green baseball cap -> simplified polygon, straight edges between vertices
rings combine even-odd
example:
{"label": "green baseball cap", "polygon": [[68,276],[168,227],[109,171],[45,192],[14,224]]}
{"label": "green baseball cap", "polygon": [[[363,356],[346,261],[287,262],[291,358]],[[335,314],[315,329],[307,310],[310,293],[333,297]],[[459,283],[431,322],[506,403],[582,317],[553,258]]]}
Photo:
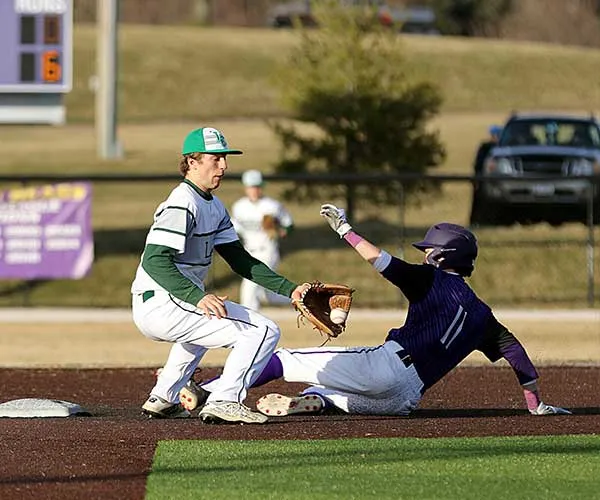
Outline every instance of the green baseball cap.
{"label": "green baseball cap", "polygon": [[215,154],[243,154],[241,150],[234,149],[230,149],[223,134],[217,129],[208,127],[204,127],[193,130],[189,133],[184,140],[182,151],[183,155],[197,152]]}

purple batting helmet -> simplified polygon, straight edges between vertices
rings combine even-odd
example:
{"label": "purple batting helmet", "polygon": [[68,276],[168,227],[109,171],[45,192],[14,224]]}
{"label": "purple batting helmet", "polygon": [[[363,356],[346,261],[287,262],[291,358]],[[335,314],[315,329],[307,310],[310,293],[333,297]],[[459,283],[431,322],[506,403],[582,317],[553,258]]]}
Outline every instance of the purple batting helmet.
{"label": "purple batting helmet", "polygon": [[443,222],[432,226],[427,232],[423,241],[413,243],[414,247],[422,251],[429,249],[434,249],[426,256],[426,262],[436,267],[443,269],[453,269],[463,276],[470,276],[474,268],[474,263],[478,253],[478,249],[476,237],[468,230],[460,225]]}

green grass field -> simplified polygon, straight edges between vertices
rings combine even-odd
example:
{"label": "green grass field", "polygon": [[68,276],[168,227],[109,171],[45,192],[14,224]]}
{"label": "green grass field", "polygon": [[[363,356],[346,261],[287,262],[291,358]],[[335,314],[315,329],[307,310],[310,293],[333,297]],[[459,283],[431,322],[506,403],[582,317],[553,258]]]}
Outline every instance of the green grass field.
{"label": "green grass field", "polygon": [[597,497],[600,480],[597,471],[600,467],[600,436],[550,436],[544,437],[422,439],[365,439],[274,441],[167,441],[159,444],[147,485],[147,499],[179,498],[246,499],[444,499],[504,499],[553,498],[586,499]]}
{"label": "green grass field", "polygon": [[[279,104],[277,92],[271,82],[278,63],[283,59],[298,39],[295,31],[248,28],[224,28],[122,25],[119,32],[119,79],[120,119],[126,122],[135,122],[278,116],[284,113]],[[439,84],[445,98],[444,111],[495,111],[506,113],[513,109],[567,109],[600,110],[600,88],[597,83],[597,68],[600,64],[600,51],[586,48],[468,38],[404,36],[405,54],[409,72],[417,79],[427,79]],[[67,98],[69,120],[79,122],[93,120],[92,92],[88,80],[94,74],[96,33],[94,26],[77,25],[75,32],[75,75],[74,90]]]}
{"label": "green grass field", "polygon": [[[94,71],[95,30],[90,26],[78,26],[75,32],[75,88],[66,98],[69,125],[62,127],[2,127],[0,146],[0,174],[66,173],[84,176],[89,173],[175,174],[182,137],[192,128],[204,123],[222,128],[230,142],[244,149],[245,155],[231,159],[230,169],[234,174],[253,167],[270,173],[281,149],[264,118],[284,115],[270,77],[295,40],[294,32],[282,30],[124,25],[120,30],[119,135],[126,155],[121,160],[110,162],[97,159],[93,123],[94,97],[87,84]],[[440,84],[446,99],[442,114],[430,124],[439,131],[448,152],[447,162],[435,172],[469,174],[475,149],[491,123],[502,122],[511,109],[562,109],[587,112],[600,107],[600,90],[594,69],[600,61],[599,50],[514,42],[406,36],[406,58],[416,78],[428,78]],[[480,230],[481,254],[472,283],[478,293],[493,304],[533,307],[586,307],[588,292],[586,229],[581,223],[555,228],[542,224],[531,227]],[[130,286],[154,209],[172,187],[174,183],[138,183],[94,184],[93,223],[97,255],[91,275],[82,280],[39,283],[26,291],[20,282],[0,282],[0,305],[128,307]],[[284,258],[280,270],[294,280],[346,281],[357,288],[356,306],[390,306],[400,303],[398,291],[383,284],[373,271],[337,239],[317,214],[323,201],[343,202],[343,197],[336,196],[304,205],[288,204],[298,228],[283,245]],[[356,228],[384,248],[411,260],[421,258],[408,244],[421,237],[428,226],[441,220],[467,224],[471,195],[470,183],[444,184],[441,193],[423,198],[401,215],[398,207],[358,208]],[[211,273],[211,287],[237,300],[239,281],[220,260]],[[217,193],[229,207],[243,192],[239,183],[226,181]],[[600,298],[600,258],[594,261],[596,304]],[[286,185],[272,182],[266,192],[276,198]],[[600,231],[596,229],[596,256],[600,250]]]}

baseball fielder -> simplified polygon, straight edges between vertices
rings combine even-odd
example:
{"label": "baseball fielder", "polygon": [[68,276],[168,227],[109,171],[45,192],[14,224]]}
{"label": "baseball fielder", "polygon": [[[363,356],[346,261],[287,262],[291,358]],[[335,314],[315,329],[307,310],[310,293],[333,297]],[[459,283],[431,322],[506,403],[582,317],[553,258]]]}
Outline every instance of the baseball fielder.
{"label": "baseball fielder", "polygon": [[[234,203],[232,207],[232,222],[236,231],[241,238],[245,247],[252,256],[260,260],[274,270],[278,267],[280,260],[279,239],[284,237],[292,230],[293,224],[292,217],[280,202],[263,194],[264,183],[261,172],[257,170],[250,170],[243,173],[242,180],[246,195]],[[279,304],[289,304],[289,298],[276,294],[254,282],[243,278],[240,288],[240,302],[243,306],[258,311],[262,303]],[[268,217],[272,220],[275,227],[268,231],[264,222]]]}
{"label": "baseball fielder", "polygon": [[[361,347],[331,347],[296,349],[278,349],[254,384],[259,385],[281,377],[290,382],[303,382],[310,385],[301,396],[290,397],[271,393],[257,401],[257,408],[266,415],[278,416],[304,412],[319,412],[331,406],[350,414],[407,415],[416,407],[426,391],[453,369],[474,350],[479,350],[493,362],[503,358],[510,364],[523,390],[528,409],[532,415],[569,414],[567,410],[541,402],[537,382],[538,374],[524,348],[514,335],[495,318],[489,306],[479,299],[464,280],[472,273],[478,250],[475,236],[468,230],[455,224],[441,223],[431,227],[422,241],[413,245],[424,253],[424,264],[410,264],[378,248],[353,231],[345,217],[344,211],[332,205],[322,205],[321,214],[333,229],[386,279],[401,290],[410,302],[405,325],[390,330],[382,345]],[[209,382],[204,388],[209,391],[213,388]],[[486,390],[475,385],[473,390]]]}
{"label": "baseball fielder", "polygon": [[221,132],[213,128],[199,128],[189,133],[184,141],[179,169],[184,179],[156,209],[136,275],[131,287],[133,319],[140,331],[151,340],[173,342],[168,359],[142,408],[145,414],[158,418],[182,418],[191,415],[179,402],[179,394],[183,387],[190,387],[192,374],[208,349],[225,347],[233,348],[225,363],[222,375],[214,386],[200,414],[202,420],[208,422],[264,423],[267,418],[243,405],[248,388],[262,371],[274,350],[280,335],[279,327],[272,321],[254,311],[205,290],[204,284],[215,249],[236,273],[284,296],[297,297],[305,289],[277,274],[243,248],[234,229],[227,211],[220,200],[211,193],[219,187],[227,168],[227,154],[242,154],[239,150],[230,148]]}

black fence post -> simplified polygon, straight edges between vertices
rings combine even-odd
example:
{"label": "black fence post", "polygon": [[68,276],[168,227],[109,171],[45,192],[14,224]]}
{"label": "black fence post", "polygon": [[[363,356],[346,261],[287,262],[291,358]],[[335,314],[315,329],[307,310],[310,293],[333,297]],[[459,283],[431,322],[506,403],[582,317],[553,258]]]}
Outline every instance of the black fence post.
{"label": "black fence post", "polygon": [[355,186],[351,182],[347,182],[345,186],[346,202],[346,213],[348,221],[351,223],[354,221],[355,209]]}
{"label": "black fence post", "polygon": [[587,296],[588,306],[593,307],[595,302],[594,277],[594,250],[595,245],[594,236],[595,213],[594,200],[595,185],[596,179],[589,181],[588,191],[587,216],[587,222],[588,234],[586,246],[587,246],[587,259],[588,291]]}
{"label": "black fence post", "polygon": [[[405,213],[406,209],[405,194],[404,183],[400,180],[398,190],[399,188],[399,257],[403,260],[405,257],[404,253],[405,241]],[[407,305],[407,301],[403,293],[400,291],[399,298],[399,304],[402,308]]]}

